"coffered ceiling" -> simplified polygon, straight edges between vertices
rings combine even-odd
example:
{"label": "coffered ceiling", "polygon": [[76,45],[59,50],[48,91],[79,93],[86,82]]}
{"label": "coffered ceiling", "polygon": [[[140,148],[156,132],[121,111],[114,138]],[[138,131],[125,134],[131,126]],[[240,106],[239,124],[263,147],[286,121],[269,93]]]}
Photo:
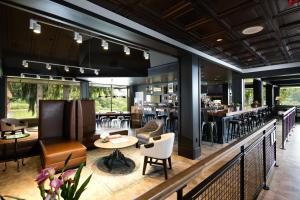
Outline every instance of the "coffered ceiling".
{"label": "coffered ceiling", "polygon": [[[105,1],[97,0],[88,0],[91,2],[155,30],[215,57],[243,68],[248,68],[292,62],[300,61],[300,4],[289,8],[287,0],[216,0],[212,1],[208,0],[131,0],[124,1],[120,0],[109,0]],[[263,26],[263,31],[250,35],[245,35],[241,32],[246,28],[252,26]]]}

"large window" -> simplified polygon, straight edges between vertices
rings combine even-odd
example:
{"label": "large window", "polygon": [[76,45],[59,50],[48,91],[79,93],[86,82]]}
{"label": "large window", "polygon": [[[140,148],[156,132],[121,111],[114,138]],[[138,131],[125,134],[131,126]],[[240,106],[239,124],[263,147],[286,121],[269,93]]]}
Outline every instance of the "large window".
{"label": "large window", "polygon": [[128,100],[127,93],[127,87],[113,86],[109,85],[105,85],[97,86],[93,85],[89,87],[90,96],[90,100],[91,99],[95,100],[96,110],[96,112],[105,112],[118,111],[125,112],[123,111],[128,111],[127,98]]}
{"label": "large window", "polygon": [[249,107],[250,109],[252,102],[253,104],[253,88],[245,88],[245,100],[244,104],[245,102],[245,107]]}
{"label": "large window", "polygon": [[47,100],[56,100],[65,99],[69,100],[74,99],[80,99],[80,90],[79,83],[64,82],[56,81],[34,80],[25,79],[20,79],[11,78],[8,79],[7,98],[7,118],[16,118],[20,119],[25,118],[33,118],[37,117],[38,113],[38,100],[42,99]]}
{"label": "large window", "polygon": [[280,104],[283,105],[300,106],[300,87],[280,87]]}

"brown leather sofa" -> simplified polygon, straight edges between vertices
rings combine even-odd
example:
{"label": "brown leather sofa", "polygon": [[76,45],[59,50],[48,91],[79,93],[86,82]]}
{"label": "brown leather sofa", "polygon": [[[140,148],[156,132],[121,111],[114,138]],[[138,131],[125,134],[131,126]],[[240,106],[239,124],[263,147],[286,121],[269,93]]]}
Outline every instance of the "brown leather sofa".
{"label": "brown leather sofa", "polygon": [[58,170],[62,168],[66,159],[70,153],[72,156],[69,162],[68,167],[75,167],[81,163],[86,163],[86,147],[80,143],[77,139],[76,122],[76,105],[75,101],[53,100],[40,100],[39,107],[39,140],[41,148],[42,154],[41,152],[42,167],[45,168],[52,167]]}
{"label": "brown leather sofa", "polygon": [[96,117],[95,110],[95,101],[93,100],[77,100],[76,103],[76,124],[77,140],[81,142],[87,149],[91,149],[95,148],[94,143],[96,140],[100,138],[100,136],[95,134],[96,120],[95,115]]}

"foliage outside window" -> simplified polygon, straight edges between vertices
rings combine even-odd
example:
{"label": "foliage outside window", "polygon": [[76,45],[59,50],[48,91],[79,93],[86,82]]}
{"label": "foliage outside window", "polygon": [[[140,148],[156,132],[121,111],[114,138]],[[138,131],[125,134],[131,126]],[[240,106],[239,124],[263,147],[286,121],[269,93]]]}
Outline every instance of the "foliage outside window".
{"label": "foliage outside window", "polygon": [[36,118],[37,116],[38,105],[37,104],[37,99],[51,100],[70,99],[68,100],[75,99],[80,99],[80,89],[79,85],[67,85],[66,83],[62,84],[58,82],[48,82],[33,80],[27,80],[23,82],[14,79],[10,79],[12,80],[8,80],[7,101],[7,118],[16,118],[20,119],[27,118]]}
{"label": "foliage outside window", "polygon": [[112,86],[109,85],[105,86],[90,86],[89,89],[90,99],[91,99],[95,100],[96,112],[105,112],[118,111],[125,112],[123,111],[128,111],[127,100],[127,88],[119,88]]}
{"label": "foliage outside window", "polygon": [[280,87],[280,104],[282,105],[299,106],[300,106],[300,87]]}
{"label": "foliage outside window", "polygon": [[245,102],[245,107],[249,107],[250,109],[252,102],[253,104],[253,88],[245,88],[245,100],[244,104]]}

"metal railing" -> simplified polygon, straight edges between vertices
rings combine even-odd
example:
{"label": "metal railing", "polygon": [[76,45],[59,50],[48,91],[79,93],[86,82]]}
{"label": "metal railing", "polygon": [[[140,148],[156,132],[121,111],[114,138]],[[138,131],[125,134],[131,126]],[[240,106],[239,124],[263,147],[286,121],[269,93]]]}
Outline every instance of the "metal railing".
{"label": "metal railing", "polygon": [[[255,199],[263,188],[268,190],[267,181],[271,170],[276,164],[276,120],[272,120],[256,132],[236,142],[220,152],[216,152],[216,154],[209,158],[202,160],[152,189],[137,198],[138,200],[149,199],[164,199],[176,192],[177,192],[177,199],[182,200],[196,199],[207,200],[221,200],[226,199],[230,200],[239,199]],[[227,162],[221,167],[185,194],[183,190],[185,186],[191,182],[195,177],[201,173],[205,166],[207,166],[209,162],[214,162],[218,159],[228,154],[230,152],[234,152],[233,158]],[[240,148],[238,153],[235,152]]]}
{"label": "metal railing", "polygon": [[288,139],[290,133],[292,129],[295,125],[296,111],[296,107],[292,107],[286,111],[281,115],[282,125],[282,149],[285,149],[285,142],[289,140]]}

